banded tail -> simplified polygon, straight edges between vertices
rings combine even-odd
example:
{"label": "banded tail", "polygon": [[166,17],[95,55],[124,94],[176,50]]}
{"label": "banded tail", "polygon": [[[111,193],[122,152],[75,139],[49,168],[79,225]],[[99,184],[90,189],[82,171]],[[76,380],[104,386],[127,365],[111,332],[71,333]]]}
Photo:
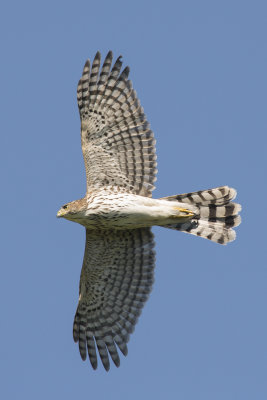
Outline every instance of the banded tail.
{"label": "banded tail", "polygon": [[164,225],[164,227],[185,232],[202,237],[221,244],[226,244],[234,240],[236,236],[236,232],[232,229],[241,223],[241,218],[238,214],[241,209],[240,205],[231,201],[236,197],[236,190],[227,186],[224,186],[207,190],[172,196],[163,198],[161,200],[176,201],[194,206],[197,210],[194,217],[190,220],[184,223]]}

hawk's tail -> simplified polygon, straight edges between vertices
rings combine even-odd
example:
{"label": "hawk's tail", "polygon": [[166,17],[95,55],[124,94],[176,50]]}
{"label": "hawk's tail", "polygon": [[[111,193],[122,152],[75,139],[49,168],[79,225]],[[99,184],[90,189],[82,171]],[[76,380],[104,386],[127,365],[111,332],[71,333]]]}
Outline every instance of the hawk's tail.
{"label": "hawk's tail", "polygon": [[165,227],[190,233],[213,241],[222,244],[226,244],[231,241],[235,240],[236,234],[233,228],[239,225],[241,221],[241,217],[237,214],[241,211],[241,206],[231,201],[236,197],[236,190],[227,186],[224,186],[213,189],[178,195],[171,196],[163,198],[165,200],[172,201],[176,201],[194,206],[195,215],[191,220],[184,223],[165,225]]}

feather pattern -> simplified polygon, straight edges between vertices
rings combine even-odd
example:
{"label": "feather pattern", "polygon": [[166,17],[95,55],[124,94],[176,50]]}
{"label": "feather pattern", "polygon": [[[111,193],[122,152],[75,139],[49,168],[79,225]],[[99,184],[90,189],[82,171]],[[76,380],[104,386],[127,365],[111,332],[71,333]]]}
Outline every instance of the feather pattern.
{"label": "feather pattern", "polygon": [[112,52],[108,53],[100,71],[100,53],[98,52],[95,57],[90,70],[90,60],[86,61],[82,76],[77,87],[77,97],[81,120],[81,133],[82,147],[85,164],[87,180],[87,191],[109,186],[114,187],[121,191],[150,197],[156,178],[156,160],[154,135],[151,130],[131,82],[128,78],[129,72],[129,66],[120,73],[122,62],[119,56],[111,70],[111,66],[113,57]]}
{"label": "feather pattern", "polygon": [[122,231],[86,231],[86,245],[80,283],[80,294],[78,306],[74,321],[73,332],[74,341],[79,342],[79,348],[82,359],[85,360],[88,353],[92,367],[97,369],[97,349],[103,365],[107,371],[110,367],[109,355],[118,368],[120,364],[118,349],[125,355],[127,354],[127,343],[130,335],[133,331],[138,318],[151,290],[154,279],[154,244],[153,235],[149,228]]}
{"label": "feather pattern", "polygon": [[178,195],[171,196],[163,198],[164,200],[175,201],[199,207],[191,220],[184,223],[172,224],[168,224],[163,226],[171,229],[178,230],[205,238],[220,244],[226,244],[231,241],[235,240],[236,234],[232,228],[238,226],[241,222],[241,218],[238,214],[241,210],[241,206],[238,204],[231,201],[236,197],[236,190],[227,186],[201,191]]}

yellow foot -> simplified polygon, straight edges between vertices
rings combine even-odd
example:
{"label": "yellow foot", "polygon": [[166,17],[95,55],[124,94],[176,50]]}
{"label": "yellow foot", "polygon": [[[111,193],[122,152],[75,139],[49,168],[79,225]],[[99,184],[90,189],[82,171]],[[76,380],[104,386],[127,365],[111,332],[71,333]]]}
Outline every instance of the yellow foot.
{"label": "yellow foot", "polygon": [[180,211],[180,212],[186,214],[184,215],[179,215],[179,217],[191,217],[195,215],[194,212],[193,212],[190,210],[184,208],[178,207],[173,207],[176,209]]}

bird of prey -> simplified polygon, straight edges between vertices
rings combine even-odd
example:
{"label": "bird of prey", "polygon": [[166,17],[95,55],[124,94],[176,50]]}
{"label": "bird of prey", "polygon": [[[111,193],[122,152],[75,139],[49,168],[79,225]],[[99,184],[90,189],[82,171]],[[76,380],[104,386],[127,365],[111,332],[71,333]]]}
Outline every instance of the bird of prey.
{"label": "bird of prey", "polygon": [[155,139],[131,82],[128,78],[129,66],[121,72],[122,60],[119,56],[112,67],[113,53],[109,51],[101,67],[101,57],[98,51],[91,65],[89,60],[86,61],[77,90],[77,96],[81,122],[81,140],[86,172],[87,190],[84,198],[64,204],[56,215],[83,225],[86,230],[86,239],[84,259],[80,278],[78,306],[74,320],[73,333],[74,341],[78,342],[81,357],[84,361],[88,353],[92,368],[97,369],[97,349],[105,370],[110,370],[110,357],[118,368],[120,362],[118,350],[127,355],[127,343],[152,288],[155,262],[154,243],[151,227],[155,225],[185,232],[202,237],[221,244],[225,244],[235,239],[235,232],[232,228],[240,224],[240,206],[232,201],[236,195],[236,191],[226,185],[213,189],[155,199],[151,198],[157,171],[156,166]]}

